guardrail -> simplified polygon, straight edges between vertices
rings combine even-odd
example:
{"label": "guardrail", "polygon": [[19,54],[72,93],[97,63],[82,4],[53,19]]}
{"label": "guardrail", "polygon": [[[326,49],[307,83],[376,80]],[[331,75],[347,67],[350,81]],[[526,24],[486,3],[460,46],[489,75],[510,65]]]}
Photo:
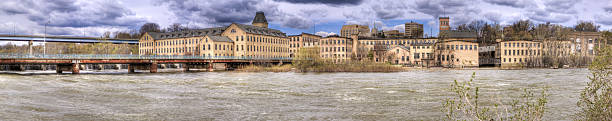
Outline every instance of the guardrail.
{"label": "guardrail", "polygon": [[290,60],[293,58],[287,57],[271,57],[273,58],[265,57],[252,57],[230,56],[194,56],[172,55],[140,55],[118,54],[45,54],[47,55],[39,54],[31,54],[33,55],[25,54],[0,54],[0,59],[73,59],[77,60],[82,59],[153,59],[151,60],[160,59],[200,59],[223,60]]}

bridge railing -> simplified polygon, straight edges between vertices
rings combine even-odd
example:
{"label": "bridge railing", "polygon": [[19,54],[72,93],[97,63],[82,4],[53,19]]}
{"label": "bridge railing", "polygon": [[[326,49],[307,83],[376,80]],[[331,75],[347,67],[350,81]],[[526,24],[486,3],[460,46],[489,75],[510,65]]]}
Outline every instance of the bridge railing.
{"label": "bridge railing", "polygon": [[31,54],[33,55],[25,54],[12,54],[0,53],[0,59],[76,59],[74,60],[83,59],[200,59],[223,60],[290,60],[293,58],[287,57],[255,57],[233,56],[205,56],[171,55],[140,55],[118,54],[45,54],[47,55],[39,54]]}

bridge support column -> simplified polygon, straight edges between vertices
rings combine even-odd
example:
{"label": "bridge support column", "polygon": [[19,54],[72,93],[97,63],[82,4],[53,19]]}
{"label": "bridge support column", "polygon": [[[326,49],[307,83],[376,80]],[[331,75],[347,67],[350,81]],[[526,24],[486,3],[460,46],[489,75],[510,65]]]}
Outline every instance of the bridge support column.
{"label": "bridge support column", "polygon": [[188,72],[190,68],[190,64],[187,63],[183,64],[183,66],[184,72]]}
{"label": "bridge support column", "polygon": [[72,66],[72,74],[79,74],[80,72],[79,63],[74,63],[70,66]]}
{"label": "bridge support column", "polygon": [[130,64],[128,66],[128,73],[135,73],[135,67],[134,66],[136,65]]}
{"label": "bridge support column", "polygon": [[56,69],[56,73],[61,74],[62,72],[63,74],[62,69],[60,65],[57,65]]}
{"label": "bridge support column", "polygon": [[157,66],[158,66],[157,62],[152,62],[150,66],[150,73],[157,73]]}
{"label": "bridge support column", "polygon": [[208,70],[209,72],[213,72],[214,71],[213,66],[213,62],[211,61],[209,61],[207,65],[208,65]]}
{"label": "bridge support column", "polygon": [[33,44],[33,42],[31,39],[28,44],[29,48],[29,55],[32,56],[33,50],[33,46],[32,48]]}

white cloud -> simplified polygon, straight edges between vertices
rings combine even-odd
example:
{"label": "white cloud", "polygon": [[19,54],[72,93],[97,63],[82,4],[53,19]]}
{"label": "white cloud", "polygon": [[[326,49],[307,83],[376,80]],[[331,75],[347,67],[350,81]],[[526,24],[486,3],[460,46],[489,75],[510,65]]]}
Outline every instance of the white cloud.
{"label": "white cloud", "polygon": [[320,32],[316,32],[315,35],[319,35],[320,36],[325,37],[333,35],[338,35],[336,33],[332,32],[318,31]]}

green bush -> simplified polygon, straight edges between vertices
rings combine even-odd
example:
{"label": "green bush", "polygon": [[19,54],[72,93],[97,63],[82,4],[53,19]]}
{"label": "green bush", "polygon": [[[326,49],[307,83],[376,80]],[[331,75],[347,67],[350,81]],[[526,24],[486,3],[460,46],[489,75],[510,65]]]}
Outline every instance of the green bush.
{"label": "green bush", "polygon": [[[450,88],[454,95],[443,103],[443,107],[442,111],[446,114],[445,117],[446,120],[467,120],[471,121],[494,120],[500,121],[505,120],[522,120],[520,121],[529,120],[541,120],[545,111],[545,107],[548,101],[548,95],[545,88],[540,94],[534,94],[532,89],[523,89],[524,93],[517,99],[515,99],[510,102],[504,102],[498,99],[490,98],[483,98],[479,87],[474,85],[475,72],[469,81],[462,82],[454,81]],[[484,105],[489,104],[493,101],[493,105]]]}

